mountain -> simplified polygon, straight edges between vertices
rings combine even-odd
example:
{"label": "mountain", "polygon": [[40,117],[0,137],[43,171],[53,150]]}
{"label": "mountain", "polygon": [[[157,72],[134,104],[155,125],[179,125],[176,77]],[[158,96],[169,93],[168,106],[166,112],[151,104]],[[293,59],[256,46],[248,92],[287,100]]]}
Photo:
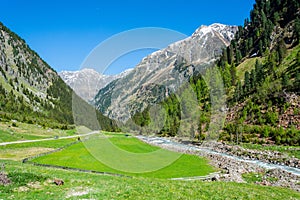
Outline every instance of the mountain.
{"label": "mountain", "polygon": [[127,75],[112,82],[100,90],[96,96],[94,102],[95,106],[103,113],[111,118],[116,119],[121,121],[125,121],[133,116],[137,112],[141,112],[150,104],[154,104],[161,101],[177,90],[180,86],[186,82],[195,74],[199,73],[202,69],[213,65],[216,60],[222,53],[222,49],[229,45],[237,30],[237,26],[228,26],[220,24],[213,24],[209,26],[202,26],[196,30],[192,36],[170,45],[166,48],[153,53],[146,57]]}
{"label": "mountain", "polygon": [[[30,49],[26,42],[17,35],[11,31],[0,22],[0,111],[0,120],[8,120],[13,119],[29,123],[36,123],[45,126],[57,128],[68,128],[76,122],[93,128],[86,119],[82,119],[81,114],[87,110],[92,110],[93,108],[75,94],[71,88],[65,84],[56,71],[49,66],[45,61],[41,59],[37,53]],[[97,119],[100,121],[100,126],[107,129],[112,127],[113,122],[102,115],[98,112],[96,112]],[[80,109],[85,111],[75,113],[74,110]]]}
{"label": "mountain", "polygon": [[63,71],[59,73],[60,77],[77,93],[80,97],[89,102],[93,100],[98,91],[103,88],[112,81],[125,76],[132,70],[130,69],[129,69],[119,74],[115,75],[103,75],[97,72],[96,70],[92,69],[85,68],[78,71]]}
{"label": "mountain", "polygon": [[[222,140],[247,142],[263,144],[292,145],[300,145],[300,55],[300,2],[293,0],[283,0],[277,1],[257,0],[250,14],[250,19],[246,19],[243,27],[240,26],[235,38],[229,47],[224,51],[222,56],[218,63],[223,72],[222,74],[228,93],[228,102],[230,107],[223,133],[221,135]],[[233,137],[232,133],[240,133]]]}
{"label": "mountain", "polygon": [[[219,114],[223,113],[227,114],[224,126],[218,128],[218,132],[213,129],[213,133],[218,133],[219,140],[224,141],[240,143],[270,144],[300,146],[300,140],[300,26],[300,2],[295,0],[281,0],[275,1],[257,0],[250,14],[250,19],[245,19],[244,26],[239,26],[234,38],[228,47],[224,48],[220,57],[216,62],[217,69],[221,74],[227,96],[227,109],[220,109]],[[196,75],[190,78],[189,82],[197,97],[198,103],[189,109],[200,108],[199,118],[196,123],[188,121],[185,125],[183,132],[188,133],[191,139],[203,140],[210,137],[210,127],[215,124],[211,101],[213,97],[209,88],[205,79],[207,74]],[[184,120],[182,113],[186,108],[180,106],[176,97],[170,96],[161,103],[166,113],[164,124],[158,133],[162,135],[174,136],[178,134]],[[141,113],[136,113],[133,117],[133,121],[142,127],[151,124],[149,116],[151,114],[147,109]],[[207,71],[209,77],[214,74]],[[191,99],[187,95],[184,99]]]}

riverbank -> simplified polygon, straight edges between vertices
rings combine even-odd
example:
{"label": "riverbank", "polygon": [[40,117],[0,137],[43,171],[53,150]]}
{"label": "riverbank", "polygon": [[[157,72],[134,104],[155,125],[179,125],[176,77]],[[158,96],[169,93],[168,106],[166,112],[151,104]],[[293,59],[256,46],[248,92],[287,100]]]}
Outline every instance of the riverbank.
{"label": "riverbank", "polygon": [[[220,143],[208,143],[200,147],[177,138],[168,138],[152,137],[138,136],[137,138],[147,143],[171,150],[183,153],[193,154],[208,158],[210,160],[210,164],[222,172],[206,180],[207,181],[222,181],[245,182],[243,178],[243,174],[248,174],[250,173],[259,175],[260,179],[254,183],[261,185],[276,186],[291,188],[296,191],[300,192],[300,176],[282,169],[279,165],[269,165],[263,161],[268,160],[268,156],[258,156],[253,158],[252,154],[245,154],[244,157],[238,155],[245,151],[238,151],[243,148],[234,146],[235,147]],[[275,155],[276,157],[281,154],[275,153],[271,156],[271,151],[267,153],[256,150],[248,150],[256,155],[270,155],[270,161]],[[297,168],[299,166],[297,162],[290,162],[296,164]],[[255,159],[260,162],[251,162]],[[284,163],[279,163],[283,166],[285,166]],[[236,148],[238,152],[234,152]],[[264,158],[261,160],[258,158]],[[289,166],[286,166],[288,170]],[[269,167],[274,166],[276,167]]]}

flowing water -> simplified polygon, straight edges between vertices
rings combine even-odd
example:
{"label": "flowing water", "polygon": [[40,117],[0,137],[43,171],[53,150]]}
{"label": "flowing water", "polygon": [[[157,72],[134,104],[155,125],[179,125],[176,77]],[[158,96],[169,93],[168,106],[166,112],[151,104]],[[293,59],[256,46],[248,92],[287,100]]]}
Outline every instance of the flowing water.
{"label": "flowing water", "polygon": [[300,169],[292,167],[287,166],[285,165],[273,164],[257,160],[249,160],[236,156],[218,152],[207,148],[194,146],[192,145],[184,144],[177,142],[172,141],[165,138],[157,137],[137,136],[137,138],[142,139],[140,140],[146,141],[152,144],[161,145],[165,145],[174,147],[179,148],[182,150],[197,151],[203,152],[211,154],[218,155],[229,158],[239,161],[244,162],[251,163],[264,168],[269,169],[281,169],[296,175],[300,176]]}

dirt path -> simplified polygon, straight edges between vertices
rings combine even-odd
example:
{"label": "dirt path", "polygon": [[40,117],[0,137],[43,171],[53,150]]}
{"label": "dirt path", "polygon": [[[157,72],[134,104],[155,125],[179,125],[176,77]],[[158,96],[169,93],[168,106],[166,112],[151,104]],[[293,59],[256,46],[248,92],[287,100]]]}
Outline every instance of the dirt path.
{"label": "dirt path", "polygon": [[34,140],[24,140],[18,141],[6,142],[0,143],[0,146],[4,146],[6,145],[13,144],[30,143],[35,142],[48,141],[55,140],[68,139],[73,138],[82,137],[95,134],[100,132],[98,131],[93,131],[91,132],[86,134],[82,134],[70,136],[66,136],[57,138],[57,139],[53,137],[51,138],[42,139]]}

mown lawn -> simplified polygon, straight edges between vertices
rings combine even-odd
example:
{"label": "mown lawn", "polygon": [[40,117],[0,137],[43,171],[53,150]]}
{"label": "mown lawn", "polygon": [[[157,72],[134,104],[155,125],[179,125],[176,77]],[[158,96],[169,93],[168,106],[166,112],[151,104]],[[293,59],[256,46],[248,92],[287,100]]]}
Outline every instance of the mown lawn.
{"label": "mown lawn", "polygon": [[[27,199],[25,200],[38,199],[48,200],[57,199],[135,199],[133,200],[146,199],[161,199],[165,200],[170,199],[248,199],[258,200],[263,199],[270,200],[295,199],[300,199],[300,194],[291,190],[282,188],[261,186],[252,184],[245,184],[230,182],[213,182],[191,181],[174,181],[163,179],[156,179],[137,177],[130,178],[124,177],[117,177],[87,173],[73,172],[65,170],[39,167],[12,161],[6,161],[6,172],[14,182],[8,186],[0,186],[0,199]],[[65,182],[63,186],[57,186],[52,183],[55,178],[61,179]]]}
{"label": "mown lawn", "polygon": [[[157,178],[171,178],[180,177],[203,176],[215,171],[212,166],[210,166],[205,158],[201,158],[197,156],[184,154],[184,155],[178,153],[165,150],[156,155],[152,156],[151,152],[162,149],[144,143],[133,137],[125,137],[123,133],[122,135],[109,136],[109,141],[118,147],[128,152],[139,154],[144,153],[150,153],[150,157],[142,158],[128,167],[136,165],[150,163],[148,159],[154,160],[160,162],[166,161],[166,156],[174,157],[175,158],[173,162],[164,166],[164,167],[158,170],[135,173],[130,170],[126,171],[109,166],[100,161],[102,159],[97,159],[97,156],[89,151],[97,151],[104,154],[109,158],[113,159],[115,158],[119,165],[125,165],[125,162],[132,162],[131,160],[115,149],[108,151],[109,147],[105,146],[101,139],[91,148],[87,147],[86,143],[79,143],[71,146],[61,151],[41,157],[34,159],[33,162],[44,164],[48,164],[82,169],[121,174],[132,176],[137,176]],[[90,142],[95,142],[97,139],[91,139]]]}

